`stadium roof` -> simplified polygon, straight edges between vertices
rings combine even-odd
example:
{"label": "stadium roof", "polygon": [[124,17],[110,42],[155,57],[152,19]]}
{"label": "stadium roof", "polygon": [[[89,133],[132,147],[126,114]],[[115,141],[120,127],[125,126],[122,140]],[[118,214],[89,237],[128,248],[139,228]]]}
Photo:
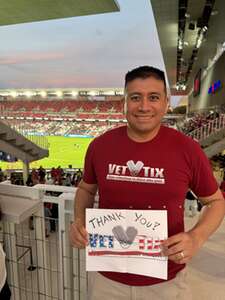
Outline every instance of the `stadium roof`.
{"label": "stadium roof", "polygon": [[61,98],[68,97],[73,98],[79,95],[82,96],[86,96],[92,98],[97,97],[101,100],[101,96],[122,96],[124,92],[123,88],[69,88],[50,88],[46,89],[0,89],[0,101],[2,96],[3,97],[8,96],[13,98],[20,97],[25,97],[29,98],[38,97],[45,98],[51,96],[49,97],[54,97],[59,99]]}
{"label": "stadium roof", "polygon": [[[203,72],[213,61],[214,56],[225,50],[225,39],[224,35],[225,17],[224,0],[163,0],[150,0],[151,2],[158,32],[166,69],[170,85],[173,94],[176,87],[182,90],[186,93],[189,92],[193,85],[194,77],[201,67]],[[185,92],[185,86],[187,87]]]}
{"label": "stadium roof", "polygon": [[[190,91],[193,85],[193,81],[196,74],[201,67],[203,71],[212,64],[214,56],[225,49],[224,34],[225,17],[224,0],[149,0],[152,6],[158,32],[163,55],[168,78],[172,94],[176,94],[177,90],[184,94]],[[116,0],[51,0],[42,0],[38,1],[34,0],[9,0],[11,1],[0,0],[0,25],[18,24],[19,23],[40,21],[52,19],[64,18],[111,12],[118,12],[120,9]]]}
{"label": "stadium roof", "polygon": [[33,22],[54,19],[65,18],[77,16],[83,16],[87,15],[104,13],[115,12],[119,11],[119,7],[116,0],[61,0],[19,0],[9,0],[11,1],[0,0],[0,26],[5,25],[18,24],[20,23]]}

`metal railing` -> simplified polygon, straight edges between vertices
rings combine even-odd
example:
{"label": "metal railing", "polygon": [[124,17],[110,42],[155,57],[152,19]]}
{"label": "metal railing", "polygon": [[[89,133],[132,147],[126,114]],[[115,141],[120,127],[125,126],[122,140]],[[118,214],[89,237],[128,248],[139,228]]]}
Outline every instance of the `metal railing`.
{"label": "metal railing", "polygon": [[[85,251],[72,248],[69,241],[69,228],[70,224],[73,220],[73,204],[76,188],[50,185],[38,185],[30,189],[46,194],[41,198],[43,205],[32,215],[32,219],[28,217],[22,223],[18,224],[10,222],[3,222],[3,232],[5,249],[7,260],[7,273],[8,281],[12,294],[12,300],[85,300],[87,296],[87,279],[85,267]],[[55,209],[55,213],[49,216],[46,214],[44,208],[46,203],[54,205]],[[21,185],[21,189],[25,188]]]}
{"label": "metal railing", "polygon": [[225,115],[223,114],[217,118],[208,122],[209,123],[205,124],[199,128],[198,128],[187,134],[189,136],[199,141],[200,142],[207,138],[208,137],[212,134],[219,132],[220,130],[225,128]]}

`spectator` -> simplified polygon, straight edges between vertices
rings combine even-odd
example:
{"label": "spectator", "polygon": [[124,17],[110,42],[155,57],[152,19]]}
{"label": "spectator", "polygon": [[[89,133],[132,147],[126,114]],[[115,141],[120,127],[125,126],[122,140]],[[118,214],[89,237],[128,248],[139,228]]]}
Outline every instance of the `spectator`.
{"label": "spectator", "polygon": [[39,183],[39,177],[38,172],[34,167],[31,172],[31,178],[34,186],[35,185]]}
{"label": "spectator", "polygon": [[53,167],[50,172],[52,180],[53,180],[53,184],[55,184],[57,180],[57,172],[55,168]]}
{"label": "spectator", "polygon": [[186,195],[185,204],[185,212],[186,216],[193,217],[197,214],[198,210],[198,204],[196,195],[190,190],[189,190]]}
{"label": "spectator", "polygon": [[[162,242],[161,247],[163,256],[167,256],[169,260],[167,281],[161,279],[133,274],[113,272],[90,272],[89,299],[131,299],[131,291],[136,295],[141,294],[143,299],[192,299],[191,291],[186,278],[185,264],[195,255],[210,235],[217,229],[224,217],[225,205],[222,195],[212,174],[208,159],[195,141],[175,130],[161,125],[161,121],[167,110],[168,104],[165,77],[162,71],[152,67],[144,66],[127,73],[125,79],[125,113],[129,125],[109,131],[95,139],[89,146],[85,160],[84,175],[76,193],[75,202],[75,221],[71,226],[71,242],[75,247],[82,248],[88,244],[88,234],[85,228],[85,209],[93,207],[95,194],[98,188],[99,196],[99,207],[109,209],[142,209],[167,210],[168,216],[168,239]],[[184,228],[183,211],[185,196],[190,187],[200,199],[202,203],[206,206],[202,217],[193,228],[186,232]],[[119,151],[115,150],[116,146]]]}
{"label": "spectator", "polygon": [[79,168],[77,172],[76,173],[76,183],[75,183],[76,185],[77,187],[82,178],[83,174],[80,168]]}
{"label": "spectator", "polygon": [[32,174],[29,174],[26,182],[26,185],[31,187],[32,186],[34,185],[32,179]]}
{"label": "spectator", "polygon": [[71,174],[69,173],[67,173],[65,179],[63,181],[63,185],[66,186],[72,186],[71,178]]}
{"label": "spectator", "polygon": [[46,171],[45,170],[41,165],[39,169],[38,168],[39,183],[44,184],[45,182]]}
{"label": "spectator", "polygon": [[62,185],[62,183],[64,172],[62,168],[60,167],[62,166],[58,166],[58,168],[56,170],[56,180],[55,184]]}

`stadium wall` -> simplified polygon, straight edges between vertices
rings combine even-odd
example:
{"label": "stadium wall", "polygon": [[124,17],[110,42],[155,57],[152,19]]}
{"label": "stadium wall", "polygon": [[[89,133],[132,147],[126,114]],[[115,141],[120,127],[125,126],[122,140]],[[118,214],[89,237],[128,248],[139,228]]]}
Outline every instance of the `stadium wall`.
{"label": "stadium wall", "polygon": [[[216,106],[220,106],[225,104],[225,68],[224,70],[225,62],[225,52],[224,52],[214,65],[208,72],[206,76],[201,82],[201,86],[200,93],[199,95],[194,97],[192,93],[189,97],[189,111],[191,112],[208,109],[209,110],[215,108]],[[220,79],[220,87],[217,89],[213,89],[213,90],[210,94],[209,91],[210,87],[212,87],[215,83],[219,81]]]}

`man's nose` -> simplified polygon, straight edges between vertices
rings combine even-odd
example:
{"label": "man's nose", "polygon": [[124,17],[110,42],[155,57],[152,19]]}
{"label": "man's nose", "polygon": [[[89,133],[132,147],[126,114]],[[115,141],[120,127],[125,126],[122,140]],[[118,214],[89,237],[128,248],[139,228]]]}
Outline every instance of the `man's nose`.
{"label": "man's nose", "polygon": [[148,104],[150,104],[148,99],[145,97],[142,98],[144,99],[141,99],[139,107],[140,112],[141,111],[149,111],[150,105]]}

